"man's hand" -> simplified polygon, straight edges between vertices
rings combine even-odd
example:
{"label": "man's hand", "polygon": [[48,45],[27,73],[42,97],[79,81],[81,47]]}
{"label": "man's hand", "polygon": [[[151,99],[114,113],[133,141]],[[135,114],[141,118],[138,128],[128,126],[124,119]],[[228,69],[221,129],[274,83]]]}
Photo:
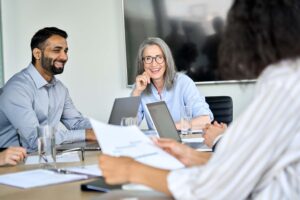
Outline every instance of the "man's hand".
{"label": "man's hand", "polygon": [[94,129],[86,129],[85,132],[86,140],[91,141],[96,141],[97,139],[93,130]]}

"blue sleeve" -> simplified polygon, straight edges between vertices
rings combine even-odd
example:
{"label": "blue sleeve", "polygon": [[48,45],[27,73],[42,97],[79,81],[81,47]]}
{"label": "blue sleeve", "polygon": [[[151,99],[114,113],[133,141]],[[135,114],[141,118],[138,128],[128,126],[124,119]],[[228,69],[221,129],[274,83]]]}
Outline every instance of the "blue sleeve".
{"label": "blue sleeve", "polygon": [[65,125],[67,129],[72,130],[78,130],[83,129],[92,128],[92,127],[88,119],[84,117],[83,116],[75,107],[73,103],[69,94],[68,90],[66,88],[66,99],[64,105],[63,114],[62,112],[61,122]]}
{"label": "blue sleeve", "polygon": [[209,115],[211,120],[213,120],[213,115],[208,105],[205,100],[205,98],[200,92],[193,81],[188,77],[186,75],[183,79],[184,83],[181,83],[182,87],[184,101],[185,105],[193,106],[192,107],[192,113],[193,117],[197,117],[203,115]]}
{"label": "blue sleeve", "polygon": [[[36,143],[37,137],[37,133],[35,129],[39,124],[39,122],[35,112],[32,107],[32,101],[33,103],[32,95],[27,91],[25,85],[24,87],[21,83],[17,83],[13,85],[12,84],[9,88],[5,88],[5,92],[2,93],[1,100],[2,111],[7,118],[11,125],[15,130],[14,135],[6,136],[11,138],[16,137],[20,137],[19,140],[21,140],[22,145],[30,151],[33,151],[37,149],[37,145]],[[16,134],[18,129],[19,134],[20,135]],[[12,134],[12,132],[9,133]]]}

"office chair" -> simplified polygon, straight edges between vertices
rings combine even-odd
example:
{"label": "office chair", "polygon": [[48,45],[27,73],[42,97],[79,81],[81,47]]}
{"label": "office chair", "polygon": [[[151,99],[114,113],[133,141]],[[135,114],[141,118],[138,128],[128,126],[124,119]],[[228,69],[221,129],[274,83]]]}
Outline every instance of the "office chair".
{"label": "office chair", "polygon": [[212,112],[214,116],[214,121],[221,122],[228,124],[229,124],[232,122],[233,118],[233,105],[232,98],[229,96],[207,96],[209,97],[205,97],[206,101],[209,105],[209,107]]}

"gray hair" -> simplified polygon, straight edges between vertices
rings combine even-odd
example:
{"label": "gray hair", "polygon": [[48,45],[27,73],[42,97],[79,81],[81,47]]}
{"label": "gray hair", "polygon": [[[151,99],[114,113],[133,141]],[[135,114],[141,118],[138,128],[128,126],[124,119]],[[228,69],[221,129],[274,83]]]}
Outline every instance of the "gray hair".
{"label": "gray hair", "polygon": [[[148,47],[148,46],[155,45],[159,46],[162,51],[163,52],[166,65],[166,70],[164,76],[165,83],[164,83],[167,90],[169,90],[172,88],[176,73],[176,68],[172,53],[170,49],[166,43],[161,39],[156,37],[152,37],[145,39],[140,46],[138,52],[137,59],[136,57],[137,75],[138,75],[142,74],[145,70],[144,71],[143,55],[144,49]],[[151,89],[149,84],[146,89],[146,93],[151,93]]]}

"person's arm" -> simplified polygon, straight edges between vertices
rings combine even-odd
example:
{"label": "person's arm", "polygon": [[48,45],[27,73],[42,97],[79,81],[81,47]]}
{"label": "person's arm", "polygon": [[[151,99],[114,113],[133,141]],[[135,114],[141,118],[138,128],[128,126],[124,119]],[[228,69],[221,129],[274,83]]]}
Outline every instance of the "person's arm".
{"label": "person's arm", "polygon": [[193,166],[206,164],[208,160],[209,160],[211,156],[211,152],[203,152],[197,151],[194,149],[188,146],[178,142],[172,139],[163,138],[157,139],[159,138],[153,138],[154,143],[167,152],[175,157],[186,166],[189,167]]}
{"label": "person's arm", "polygon": [[[187,105],[192,107],[192,117],[193,115],[192,124],[192,129],[196,129],[195,130],[203,128],[207,123],[211,123],[213,119],[213,115],[208,105],[205,101],[205,97],[201,94],[193,81],[188,77],[184,75],[185,76],[181,76],[177,83],[179,88],[182,92],[182,96],[184,103],[184,105]],[[176,127],[179,131],[181,129],[181,125],[180,121],[176,121]]]}
{"label": "person's arm", "polygon": [[155,190],[163,192],[170,195],[171,194],[168,188],[167,181],[167,176],[169,172],[168,170],[164,170],[148,166],[138,162],[128,157],[115,157],[102,154],[99,159],[99,165],[106,182],[109,184],[117,184],[130,182],[134,183],[143,184],[155,189]]}
{"label": "person's arm", "polygon": [[[211,119],[209,115],[203,115],[205,116],[200,116],[193,118],[191,122],[192,124],[192,130],[203,130],[201,129],[205,128],[206,124],[210,124],[211,123]],[[177,122],[175,124],[177,130],[181,130],[181,121]]]}
{"label": "person's arm", "polygon": [[58,143],[66,142],[66,141],[70,142],[84,140],[96,140],[96,138],[91,125],[88,119],[84,117],[83,116],[75,107],[67,89],[65,87],[66,91],[66,97],[65,99],[63,111],[61,119],[62,122],[68,130],[59,130],[57,134],[58,134]]}
{"label": "person's arm", "polygon": [[140,96],[142,92],[146,89],[147,85],[150,84],[151,80],[150,82],[150,77],[145,71],[144,73],[137,76],[136,79],[136,83],[134,88],[132,92],[132,96]]}
{"label": "person's arm", "polygon": [[[259,191],[262,192],[282,191],[283,181],[286,189],[294,182],[292,181],[286,182],[286,178],[293,177],[284,169],[296,170],[297,165],[292,164],[299,162],[299,157],[295,153],[300,148],[295,148],[298,142],[296,124],[298,124],[298,114],[294,110],[300,106],[297,100],[298,91],[292,93],[288,85],[280,84],[275,85],[273,84],[268,87],[264,88],[262,93],[256,95],[253,101],[245,111],[244,113],[239,116],[238,120],[233,122],[224,135],[210,161],[204,166],[172,171],[168,176],[168,186],[172,193],[176,199],[245,199],[253,192]],[[273,190],[264,190],[271,187]],[[295,146],[291,147],[292,143]]]}
{"label": "person's arm", "polygon": [[206,126],[204,125],[209,124],[211,123],[211,119],[209,115],[205,115],[203,116],[199,116],[192,119],[192,128],[195,130],[201,130]]}
{"label": "person's arm", "polygon": [[[99,157],[99,165],[103,175],[107,183],[114,184],[126,183],[129,182],[143,184],[169,195],[171,194],[168,188],[167,179],[169,172],[168,170],[164,170],[145,165],[132,159],[128,157],[115,157],[103,154]],[[170,139],[152,139],[155,143],[166,151],[174,156],[185,165],[188,166],[201,165],[206,163],[209,159],[211,155],[210,153],[198,152],[191,148],[187,146]]]}
{"label": "person's arm", "polygon": [[[12,84],[7,85],[4,92],[1,95],[0,103],[1,105],[1,110],[5,115],[5,116],[13,128],[15,126],[15,130],[10,128],[9,132],[11,141],[19,141],[20,145],[21,145],[30,151],[34,151],[37,150],[37,132],[35,128],[39,125],[39,122],[36,114],[32,106],[34,99],[33,95],[28,85],[21,83],[16,81]],[[7,147],[12,144],[6,144]]]}
{"label": "person's arm", "polygon": [[89,141],[96,141],[97,139],[93,130],[94,129],[86,129],[85,132],[85,139]]}
{"label": "person's arm", "polygon": [[0,152],[0,166],[8,164],[9,165],[16,165],[20,162],[24,160],[24,159],[27,155],[26,153],[26,149],[21,147],[10,147],[4,150],[5,151]]}
{"label": "person's arm", "polygon": [[227,127],[227,125],[223,123],[219,123],[215,121],[213,124],[209,124],[202,130],[204,130],[203,139],[204,137],[204,142],[208,147],[212,148],[219,140],[222,134],[226,131]]}

